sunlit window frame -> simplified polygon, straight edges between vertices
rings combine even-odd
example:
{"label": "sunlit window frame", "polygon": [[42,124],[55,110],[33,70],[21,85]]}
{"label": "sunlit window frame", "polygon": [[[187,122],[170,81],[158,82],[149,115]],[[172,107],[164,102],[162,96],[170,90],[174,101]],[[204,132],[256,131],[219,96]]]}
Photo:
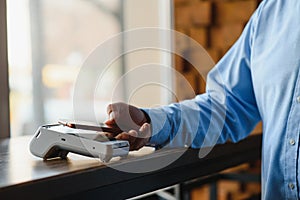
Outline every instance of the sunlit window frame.
{"label": "sunlit window frame", "polygon": [[9,108],[9,92],[8,71],[8,63],[7,42],[7,26],[6,5],[6,0],[0,0],[0,71],[0,124],[0,138],[5,138],[10,137],[10,129]]}

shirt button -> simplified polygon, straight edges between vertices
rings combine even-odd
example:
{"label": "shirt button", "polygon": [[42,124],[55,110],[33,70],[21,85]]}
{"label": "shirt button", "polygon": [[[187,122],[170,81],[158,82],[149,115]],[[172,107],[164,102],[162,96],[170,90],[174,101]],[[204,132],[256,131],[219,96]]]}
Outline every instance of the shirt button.
{"label": "shirt button", "polygon": [[291,144],[289,145],[295,145],[295,140],[294,139],[290,139],[289,143]]}
{"label": "shirt button", "polygon": [[299,104],[300,102],[300,97],[299,95],[296,99]]}
{"label": "shirt button", "polygon": [[288,185],[291,190],[293,190],[295,186],[294,185],[293,183],[289,183],[289,185]]}

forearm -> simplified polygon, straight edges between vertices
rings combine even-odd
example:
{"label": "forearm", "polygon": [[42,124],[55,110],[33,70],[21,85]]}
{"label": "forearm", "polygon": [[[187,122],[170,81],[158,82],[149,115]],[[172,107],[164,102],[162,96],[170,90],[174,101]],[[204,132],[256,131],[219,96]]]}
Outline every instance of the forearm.
{"label": "forearm", "polygon": [[255,105],[250,104],[246,102],[237,102],[238,100],[232,96],[228,95],[223,103],[220,99],[213,98],[214,95],[207,94],[198,95],[195,99],[189,100],[163,107],[152,109],[145,109],[151,119],[152,135],[150,143],[160,146],[166,146],[175,147],[187,145],[196,148],[207,146],[212,146],[217,143],[224,143],[229,139],[233,141],[237,141],[247,136],[254,127],[260,118]]}

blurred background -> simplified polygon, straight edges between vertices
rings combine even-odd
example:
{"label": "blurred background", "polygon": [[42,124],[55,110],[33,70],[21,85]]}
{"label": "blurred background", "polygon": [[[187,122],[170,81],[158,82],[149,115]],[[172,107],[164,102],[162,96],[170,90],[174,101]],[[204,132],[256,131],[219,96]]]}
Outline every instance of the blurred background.
{"label": "blurred background", "polygon": [[[9,68],[11,137],[32,134],[41,124],[54,123],[61,118],[73,119],[73,94],[74,84],[80,69],[85,60],[92,51],[104,42],[123,31],[144,27],[158,27],[168,29],[173,29],[187,35],[201,44],[215,62],[220,59],[237,39],[251,15],[259,4],[260,0],[222,0],[218,1],[210,0],[168,0],[162,1],[154,0],[24,0],[9,0],[7,4],[8,48]],[[99,84],[100,91],[95,91],[95,99],[98,119],[103,122],[106,118],[105,109],[107,104],[111,102],[112,91],[122,76],[140,65],[154,63],[158,65],[171,67],[179,72],[185,79],[179,78],[173,73],[164,69],[153,68],[151,72],[147,74],[153,82],[159,82],[169,88],[148,85],[135,91],[138,80],[128,80],[124,83],[124,91],[118,95],[118,99],[142,107],[151,107],[191,98],[196,94],[203,93],[205,89],[205,80],[189,62],[180,56],[156,50],[143,49],[124,55],[112,63]],[[202,55],[195,51],[189,40],[178,40],[174,37],[174,42],[177,49],[184,57],[200,61],[204,59]],[[172,35],[163,35],[152,39],[163,45],[165,39]],[[132,41],[119,41],[120,45],[116,51],[120,51]],[[187,89],[186,81],[190,84],[191,90]],[[141,74],[139,78],[143,78],[146,74]],[[261,132],[260,125],[256,132]]]}
{"label": "blurred background", "polygon": [[[15,136],[29,134],[33,134],[37,126],[47,123],[54,123],[60,118],[72,118],[72,89],[81,65],[89,53],[99,44],[108,38],[122,30],[120,11],[120,2],[117,0],[109,0],[105,1],[91,0],[86,1],[80,0],[27,0],[21,1],[15,0],[11,0],[7,2],[8,28],[8,42],[10,97],[11,127],[11,136]],[[110,77],[113,79],[120,75],[122,69],[114,67],[115,71],[111,72]],[[104,93],[102,101],[108,100]],[[111,89],[108,84],[107,90]]]}
{"label": "blurred background", "polygon": [[[73,101],[74,85],[81,66],[92,51],[104,42],[123,31],[144,27],[157,27],[167,29],[174,29],[190,37],[202,45],[214,62],[218,62],[240,35],[245,25],[261,0],[95,0],[7,0],[7,25],[9,70],[10,136],[32,135],[41,124],[54,123],[61,118],[73,118]],[[106,117],[106,107],[112,100],[111,96],[115,86],[123,75],[144,64],[169,67],[179,72],[186,80],[180,79],[172,72],[161,68],[153,67],[148,74],[141,74],[130,80],[125,80],[123,90],[118,95],[117,99],[142,107],[151,107],[191,98],[205,91],[205,78],[199,74],[192,64],[180,56],[157,50],[144,49],[123,55],[112,63],[99,83],[100,91],[96,90],[94,99],[99,121],[104,121]],[[249,199],[260,192],[260,184],[235,181],[218,181],[218,199]],[[186,58],[198,60],[203,60],[203,55],[198,53],[189,40],[179,40],[172,38],[177,49]],[[221,173],[248,174],[260,174],[260,162],[241,165],[233,169],[229,169]],[[206,185],[202,187],[198,187],[191,192],[191,199],[208,199],[210,186]],[[146,77],[154,82],[160,83],[166,87],[151,84],[136,90],[136,83]],[[163,44],[171,35],[163,34],[158,37],[148,38],[154,42]],[[131,41],[120,40],[116,50],[121,52]],[[258,134],[262,132],[260,123],[251,134]],[[185,80],[193,90],[187,89]]]}
{"label": "blurred background", "polygon": [[[26,0],[22,1],[14,0],[8,0],[7,5],[8,43],[9,68],[11,137],[33,134],[39,125],[50,123],[56,123],[59,118],[73,119],[73,103],[72,96],[75,82],[81,66],[90,53],[101,44],[122,31],[145,26],[171,28],[171,1],[145,0],[63,0]],[[95,94],[96,106],[100,121],[104,121],[106,117],[106,105],[110,103],[113,89],[121,76],[135,67],[149,62],[163,64],[171,66],[171,56],[160,52],[148,50],[142,50],[125,55],[114,61],[102,77],[101,83],[101,91]],[[131,103],[141,106],[147,106],[164,104],[171,101],[162,93],[160,88],[150,86],[136,92],[134,96],[126,97],[126,91],[119,95],[118,99],[126,102],[129,97]],[[152,76],[155,81],[161,82],[164,75],[160,76],[160,70],[155,70],[146,76]],[[134,81],[126,84],[125,90],[131,91],[134,85]],[[116,51],[121,51],[124,46],[124,41],[119,41],[120,45]],[[146,98],[150,93],[152,98]],[[168,78],[163,78],[165,83]]]}

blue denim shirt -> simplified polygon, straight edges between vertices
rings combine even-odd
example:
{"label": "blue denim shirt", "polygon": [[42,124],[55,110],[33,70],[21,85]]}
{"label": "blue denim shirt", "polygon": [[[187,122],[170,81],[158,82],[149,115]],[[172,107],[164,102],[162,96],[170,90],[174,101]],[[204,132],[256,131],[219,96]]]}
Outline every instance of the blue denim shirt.
{"label": "blue denim shirt", "polygon": [[164,146],[180,146],[189,145],[195,148],[212,145],[216,143],[223,143],[229,140],[236,142],[246,137],[261,119],[263,123],[262,178],[262,199],[299,199],[299,152],[300,109],[300,0],[264,0],[249,21],[239,39],[227,53],[208,74],[206,93],[197,96],[193,99],[153,109],[145,109],[151,118],[152,132],[151,143]]}

